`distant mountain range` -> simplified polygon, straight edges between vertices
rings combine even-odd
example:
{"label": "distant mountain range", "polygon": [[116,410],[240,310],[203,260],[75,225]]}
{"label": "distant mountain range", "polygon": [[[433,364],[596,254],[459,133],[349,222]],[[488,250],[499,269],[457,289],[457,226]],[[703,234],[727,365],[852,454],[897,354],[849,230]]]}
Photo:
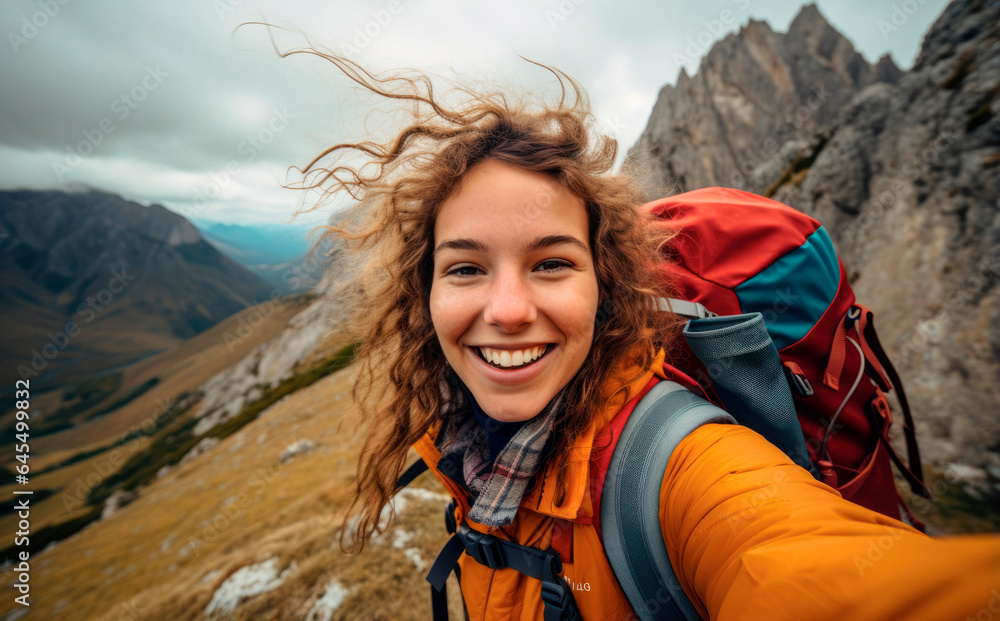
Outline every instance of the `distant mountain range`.
{"label": "distant mountain range", "polygon": [[[325,266],[322,250],[317,250],[314,261],[310,262],[306,256],[311,244],[315,243],[322,231],[317,231],[310,240],[308,236],[316,226],[300,225],[291,223],[270,225],[243,225],[215,222],[199,219],[192,219],[202,236],[219,250],[285,294],[298,293],[312,288],[317,284]],[[321,248],[329,248],[325,243]]]}
{"label": "distant mountain range", "polygon": [[165,349],[200,332],[244,308],[283,293],[217,250],[183,217],[157,204],[146,207],[112,194],[100,192],[0,191],[0,273],[4,282],[0,294],[0,348],[10,376],[36,378],[37,391],[55,388],[67,381],[124,365]]}

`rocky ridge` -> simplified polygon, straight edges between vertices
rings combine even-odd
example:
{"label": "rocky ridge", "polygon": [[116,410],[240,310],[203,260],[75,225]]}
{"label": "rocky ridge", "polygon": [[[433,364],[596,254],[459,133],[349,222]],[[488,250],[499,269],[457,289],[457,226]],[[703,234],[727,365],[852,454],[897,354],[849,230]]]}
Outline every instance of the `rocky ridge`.
{"label": "rocky ridge", "polygon": [[719,184],[764,194],[817,218],[829,231],[858,299],[873,310],[881,339],[905,382],[925,460],[983,491],[1000,481],[1000,308],[1000,118],[1000,4],[959,0],[951,3],[928,32],[913,68],[901,73],[885,59],[873,67],[859,60],[812,6],[805,7],[784,36],[756,22],[719,43],[705,58],[697,75],[663,89],[642,139],[629,151],[632,162],[650,171],[646,187],[653,197],[662,186],[681,191]]}

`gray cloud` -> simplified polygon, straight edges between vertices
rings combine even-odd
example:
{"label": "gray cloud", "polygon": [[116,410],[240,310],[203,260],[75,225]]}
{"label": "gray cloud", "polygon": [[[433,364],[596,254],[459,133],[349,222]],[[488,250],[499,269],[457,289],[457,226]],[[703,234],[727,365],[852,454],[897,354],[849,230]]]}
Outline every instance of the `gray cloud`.
{"label": "gray cloud", "polygon": [[[775,30],[784,31],[801,6],[794,1],[722,0],[696,3],[662,2],[607,3],[594,0],[518,0],[506,3],[415,0],[330,2],[324,1],[233,0],[144,3],[68,0],[18,1],[0,5],[1,46],[0,90],[0,187],[62,187],[85,184],[113,191],[136,200],[161,203],[188,215],[224,221],[286,221],[303,196],[280,187],[289,166],[302,165],[335,141],[363,138],[368,131],[391,132],[391,117],[365,116],[381,103],[359,95],[346,79],[319,59],[302,56],[279,59],[262,27],[234,28],[245,20],[263,20],[307,33],[314,40],[379,70],[409,67],[551,95],[551,76],[520,59],[519,55],[559,67],[580,80],[588,91],[599,122],[627,148],[639,137],[660,86],[675,79],[682,63],[691,74],[709,45],[752,19],[766,19]],[[923,33],[944,7],[943,0],[917,1],[901,26],[886,30],[896,4],[828,0],[819,3],[820,11],[872,61],[888,49],[904,68],[913,60]],[[280,49],[301,46],[304,39],[294,33],[278,32]]]}

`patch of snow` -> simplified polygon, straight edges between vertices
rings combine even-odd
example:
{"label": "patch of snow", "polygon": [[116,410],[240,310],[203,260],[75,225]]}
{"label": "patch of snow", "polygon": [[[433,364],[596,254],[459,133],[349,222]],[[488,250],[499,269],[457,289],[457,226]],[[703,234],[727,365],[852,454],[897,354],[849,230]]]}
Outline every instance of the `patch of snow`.
{"label": "patch of snow", "polygon": [[394,539],[392,544],[395,549],[403,549],[409,541],[413,538],[414,534],[404,530],[400,529],[395,531],[394,532]]}
{"label": "patch of snow", "polygon": [[407,548],[403,553],[414,565],[418,571],[422,570],[426,567],[426,563],[422,558],[418,549],[414,548]]}
{"label": "patch of snow", "polygon": [[162,542],[160,548],[160,552],[163,553],[167,552],[174,542],[177,536],[177,533],[172,533],[165,538]]}
{"label": "patch of snow", "polygon": [[[420,488],[405,488],[396,494],[394,500],[396,512],[398,514],[403,512],[409,500],[418,500],[424,502],[448,503],[452,498],[448,495],[434,492]],[[388,518],[387,506],[383,511],[381,518]]]}
{"label": "patch of snow", "polygon": [[262,562],[241,568],[226,579],[215,592],[204,614],[208,616],[217,611],[232,613],[242,601],[272,590],[280,586],[287,576],[293,572],[295,568],[294,562],[279,575],[278,570],[278,557],[272,557]]}
{"label": "patch of snow", "polygon": [[327,585],[323,594],[312,607],[307,614],[306,621],[330,621],[333,612],[337,610],[350,593],[350,591],[344,587],[334,578]]}
{"label": "patch of snow", "polygon": [[315,447],[315,443],[308,439],[303,438],[294,442],[285,448],[280,457],[281,463],[286,463],[292,459],[297,455],[311,451]]}
{"label": "patch of snow", "polygon": [[178,466],[183,465],[195,459],[219,444],[219,439],[214,437],[206,437],[201,440],[191,449],[187,453],[179,462]]}

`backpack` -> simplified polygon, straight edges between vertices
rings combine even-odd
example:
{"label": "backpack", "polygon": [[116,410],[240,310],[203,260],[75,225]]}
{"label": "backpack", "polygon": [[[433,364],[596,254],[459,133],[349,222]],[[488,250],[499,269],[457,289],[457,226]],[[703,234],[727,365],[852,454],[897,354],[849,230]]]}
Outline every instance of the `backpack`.
{"label": "backpack", "polygon": [[[644,396],[625,423],[606,468],[593,472],[594,488],[604,490],[598,500],[602,526],[599,531],[615,575],[640,618],[699,619],[674,576],[659,529],[657,503],[663,473],[672,450],[691,430],[707,422],[738,422],[754,429],[847,499],[899,520],[901,502],[889,463],[895,463],[915,494],[930,498],[923,480],[912,417],[900,379],[877,339],[871,311],[857,303],[827,232],[815,219],[775,201],[731,188],[703,188],[643,205],[655,225],[681,231],[664,247],[659,270],[683,299],[660,299],[660,308],[690,319],[669,358],[678,378],[698,381],[661,382]],[[546,621],[580,618],[570,591],[559,577],[562,556],[555,549],[540,550],[487,536],[455,522],[453,504],[446,509],[446,525],[453,536],[429,571],[434,619],[448,619],[444,582],[463,552],[491,568],[510,567],[541,581]],[[885,393],[895,388],[902,410],[909,465],[904,464],[887,439],[891,416]],[[427,468],[422,460],[412,465],[396,484],[398,490]],[[922,530],[924,526],[907,510],[911,523]]]}
{"label": "backpack", "polygon": [[[681,231],[664,249],[660,271],[685,302],[703,307],[693,314],[684,307],[674,311],[692,318],[760,313],[781,359],[792,393],[809,459],[820,480],[838,490],[844,498],[899,520],[901,502],[889,464],[894,462],[914,493],[927,498],[911,412],[901,381],[878,340],[871,310],[856,302],[844,268],[825,229],[814,219],[774,200],[729,188],[703,188],[648,203],[642,208],[654,217],[654,225]],[[672,364],[698,381],[699,385],[725,402],[725,396],[714,388],[727,376],[726,360],[717,359],[707,366],[690,348],[691,341],[676,340],[678,351],[670,357]],[[909,464],[905,464],[890,444],[887,433],[892,419],[885,393],[894,388],[900,403]],[[924,526],[906,509],[909,520],[922,531]],[[673,300],[660,304],[669,309]]]}

